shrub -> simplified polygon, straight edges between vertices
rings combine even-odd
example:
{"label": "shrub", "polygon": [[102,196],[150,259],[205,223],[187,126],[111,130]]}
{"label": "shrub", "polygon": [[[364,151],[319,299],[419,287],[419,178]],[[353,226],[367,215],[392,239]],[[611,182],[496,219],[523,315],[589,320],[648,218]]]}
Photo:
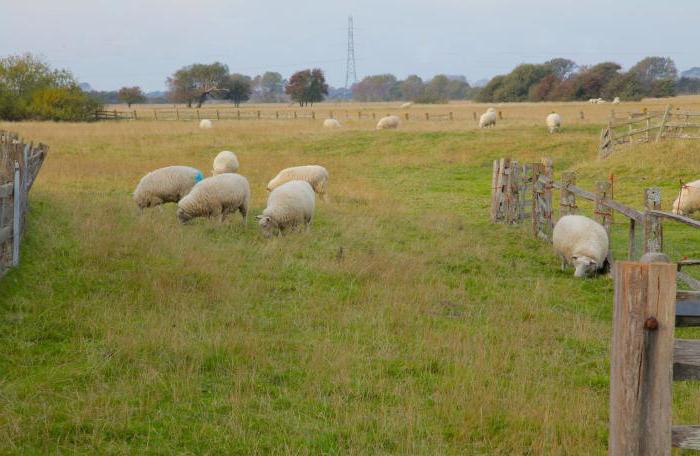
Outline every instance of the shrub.
{"label": "shrub", "polygon": [[32,117],[43,120],[66,121],[85,121],[94,119],[95,111],[100,108],[100,103],[81,90],[77,87],[51,87],[37,90],[33,94],[29,109]]}

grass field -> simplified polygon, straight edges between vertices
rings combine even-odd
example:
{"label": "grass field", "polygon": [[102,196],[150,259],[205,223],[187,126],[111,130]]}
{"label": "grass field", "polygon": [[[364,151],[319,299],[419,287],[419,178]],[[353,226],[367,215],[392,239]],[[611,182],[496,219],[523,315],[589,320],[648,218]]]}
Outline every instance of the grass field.
{"label": "grass field", "polygon": [[[664,208],[669,208],[679,179],[698,179],[698,142],[668,142],[622,149],[605,162],[595,159],[600,123],[572,123],[556,136],[547,134],[542,120],[550,108],[541,104],[527,117],[527,106],[518,107],[520,121],[504,122],[484,132],[462,122],[408,123],[397,131],[373,132],[371,122],[355,122],[338,131],[323,131],[318,121],[221,121],[210,131],[199,130],[193,122],[133,122],[82,124],[24,123],[0,125],[52,147],[31,194],[32,210],[20,266],[0,281],[0,454],[606,454],[612,284],[609,277],[575,281],[571,270],[562,273],[549,245],[531,238],[526,227],[492,226],[488,219],[492,159],[508,156],[528,162],[551,156],[556,171],[576,170],[580,186],[592,190],[594,181],[616,174],[615,199],[640,208],[643,187],[662,186]],[[173,204],[138,216],[130,194],[144,172],[170,164],[192,165],[208,172],[214,155],[221,149],[235,150],[252,188],[252,216],[265,208],[265,183],[284,166],[319,163],[330,170],[330,202],[319,202],[311,231],[265,240],[252,220],[245,228],[236,215],[223,224],[204,220],[180,227]],[[674,423],[700,423],[700,387],[686,382],[674,385]],[[667,222],[664,240],[672,257],[700,257],[699,233]],[[615,225],[615,254],[624,256],[626,226]]]}

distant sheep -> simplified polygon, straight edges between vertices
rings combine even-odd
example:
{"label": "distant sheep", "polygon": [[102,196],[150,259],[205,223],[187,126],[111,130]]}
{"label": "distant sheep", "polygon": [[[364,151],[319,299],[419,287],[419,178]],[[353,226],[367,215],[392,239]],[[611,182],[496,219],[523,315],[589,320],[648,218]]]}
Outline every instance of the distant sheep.
{"label": "distant sheep", "polygon": [[596,103],[599,104],[603,104],[607,103],[607,101],[601,98],[597,99]]}
{"label": "distant sheep", "polygon": [[291,167],[282,170],[268,183],[267,190],[271,191],[285,183],[294,180],[302,180],[309,183],[322,200],[327,201],[327,188],[329,177],[328,171],[323,167],[319,165],[306,165],[304,166]]}
{"label": "distant sheep", "polygon": [[678,196],[673,203],[673,213],[680,215],[689,215],[696,211],[700,210],[700,179],[689,183],[684,184]]}
{"label": "distant sheep", "polygon": [[605,268],[609,245],[608,237],[604,227],[590,218],[579,215],[567,215],[559,219],[553,231],[553,246],[555,251],[562,259],[562,271],[566,264],[572,264],[575,268],[574,277],[585,277]]}
{"label": "distant sheep", "polygon": [[497,113],[495,109],[489,108],[485,113],[480,116],[479,124],[479,128],[485,128],[497,125],[496,124],[497,118]]}
{"label": "distant sheep", "polygon": [[619,97],[614,97],[613,102],[612,100],[612,104],[619,104],[621,101]]}
{"label": "distant sheep", "polygon": [[341,125],[338,120],[331,118],[329,118],[324,120],[323,125],[324,128],[339,128],[342,126]]}
{"label": "distant sheep", "polygon": [[239,162],[237,158],[236,154],[230,151],[221,151],[215,158],[213,164],[212,175],[217,175],[227,173],[236,173],[239,168]]}
{"label": "distant sheep", "polygon": [[213,126],[213,124],[211,120],[207,119],[202,119],[199,123],[199,128],[202,129],[211,129]]}
{"label": "distant sheep", "polygon": [[267,205],[262,214],[256,217],[265,237],[269,237],[276,234],[281,235],[287,230],[303,224],[307,229],[312,220],[315,204],[314,190],[308,182],[299,180],[295,180],[285,183],[272,190],[268,198]]}
{"label": "distant sheep", "polygon": [[196,217],[219,217],[222,223],[227,214],[240,211],[243,218],[243,224],[247,223],[247,215],[250,196],[250,188],[247,180],[243,175],[232,173],[226,173],[204,179],[193,187],[190,193],[180,200],[178,204],[177,216],[179,221],[183,224]]}
{"label": "distant sheep", "polygon": [[546,118],[546,125],[550,133],[553,133],[559,130],[561,126],[561,118],[558,113],[552,112]]}
{"label": "distant sheep", "polygon": [[381,118],[376,125],[376,130],[389,129],[396,129],[399,125],[400,120],[398,116],[392,115]]}
{"label": "distant sheep", "polygon": [[203,173],[198,169],[186,166],[170,166],[157,169],[142,177],[133,193],[133,198],[140,210],[146,208],[153,207],[170,202],[177,202],[190,192],[196,183],[204,179]]}
{"label": "distant sheep", "polygon": [[402,109],[406,109],[411,107],[414,103],[412,102],[407,102],[400,105],[401,110]]}

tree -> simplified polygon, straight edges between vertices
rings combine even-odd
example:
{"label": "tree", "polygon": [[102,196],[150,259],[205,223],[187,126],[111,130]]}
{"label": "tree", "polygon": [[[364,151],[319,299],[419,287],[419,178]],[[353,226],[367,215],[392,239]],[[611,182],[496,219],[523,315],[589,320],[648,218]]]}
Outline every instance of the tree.
{"label": "tree", "polygon": [[552,73],[544,77],[537,83],[531,86],[529,90],[528,97],[529,101],[542,101],[549,100],[551,96],[561,81],[556,74]]}
{"label": "tree", "polygon": [[678,81],[676,85],[678,93],[683,94],[695,94],[700,93],[700,78],[690,77],[681,77]]}
{"label": "tree", "polygon": [[577,65],[574,61],[564,58],[555,58],[545,62],[545,66],[546,65],[550,67],[553,75],[560,80],[566,79],[573,75],[577,66]]}
{"label": "tree", "polygon": [[389,101],[401,98],[401,91],[399,83],[396,77],[392,74],[381,74],[375,75],[367,76],[357,83],[352,86],[353,99],[359,101]]}
{"label": "tree", "polygon": [[256,87],[256,100],[267,103],[282,101],[284,96],[284,81],[282,75],[276,72],[265,72],[262,76],[257,76],[254,84]]}
{"label": "tree", "polygon": [[576,86],[575,99],[583,100],[602,97],[604,88],[609,84],[611,80],[619,75],[620,65],[612,62],[603,62],[589,68],[585,67],[576,75],[575,80]]}
{"label": "tree", "polygon": [[126,103],[129,109],[133,103],[142,103],[146,101],[146,97],[140,87],[135,86],[133,87],[123,87],[117,92],[117,96],[120,101]]}
{"label": "tree", "polygon": [[641,82],[636,73],[630,72],[619,74],[613,77],[603,89],[601,95],[603,98],[612,99],[616,97],[626,101],[636,101],[641,99],[645,95]]}
{"label": "tree", "polygon": [[506,78],[506,75],[499,75],[494,77],[483,87],[481,89],[476,99],[481,102],[493,102],[495,93],[500,90]]}
{"label": "tree", "polygon": [[323,100],[324,96],[328,94],[328,86],[325,81],[325,77],[321,69],[316,69],[310,70],[309,69],[296,72],[290,78],[285,87],[285,93],[289,95],[293,101],[298,102],[302,107],[311,103],[318,102]]}
{"label": "tree", "polygon": [[462,100],[466,98],[469,91],[471,87],[467,81],[465,76],[447,76],[449,80],[446,89],[446,95],[449,100]]}
{"label": "tree", "polygon": [[169,90],[169,97],[172,101],[188,103],[189,108],[195,100],[199,108],[208,97],[224,90],[223,88],[229,77],[227,65],[217,62],[210,64],[195,64],[184,67],[178,70],[170,77],[166,80]]}
{"label": "tree", "polygon": [[424,84],[422,80],[419,76],[415,75],[409,75],[406,79],[398,83],[399,87],[399,92],[403,100],[415,101],[422,97],[424,90]]}
{"label": "tree", "polygon": [[10,56],[0,59],[0,119],[15,120],[25,119],[82,121],[94,119],[94,112],[101,107],[101,103],[97,101],[81,90],[76,80],[69,71],[52,69],[47,63],[31,54]]}
{"label": "tree", "polygon": [[649,89],[654,81],[664,79],[675,80],[678,76],[678,72],[674,62],[671,58],[665,57],[646,57],[632,67],[629,71],[637,75],[637,76],[645,88]]}
{"label": "tree", "polygon": [[248,76],[240,74],[231,74],[223,87],[226,91],[225,99],[229,99],[233,101],[235,107],[239,107],[241,102],[249,100],[252,91],[251,82],[251,78]]}

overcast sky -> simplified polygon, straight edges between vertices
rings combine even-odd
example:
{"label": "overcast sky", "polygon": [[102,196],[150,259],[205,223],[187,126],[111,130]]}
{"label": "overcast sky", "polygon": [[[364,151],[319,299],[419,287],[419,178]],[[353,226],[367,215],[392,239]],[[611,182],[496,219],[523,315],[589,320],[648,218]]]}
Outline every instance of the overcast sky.
{"label": "overcast sky", "polygon": [[352,14],[355,22],[355,48],[358,76],[390,72],[401,78],[413,73],[425,78],[438,73],[465,75],[471,82],[503,73],[524,62],[541,62],[561,55],[584,65],[612,59],[627,68],[646,55],[672,56],[681,71],[700,64],[698,41],[699,0],[677,0],[668,4],[647,0],[359,0],[355,1],[301,0],[0,0],[0,56],[28,52],[39,54],[55,66],[71,69],[81,82],[87,82],[99,90],[115,89],[125,85],[139,85],[146,90],[163,90],[166,76],[185,64],[222,61],[233,71],[253,75],[272,69],[287,76],[296,70],[314,66],[322,67],[331,86],[344,86],[347,39],[347,16]]}

